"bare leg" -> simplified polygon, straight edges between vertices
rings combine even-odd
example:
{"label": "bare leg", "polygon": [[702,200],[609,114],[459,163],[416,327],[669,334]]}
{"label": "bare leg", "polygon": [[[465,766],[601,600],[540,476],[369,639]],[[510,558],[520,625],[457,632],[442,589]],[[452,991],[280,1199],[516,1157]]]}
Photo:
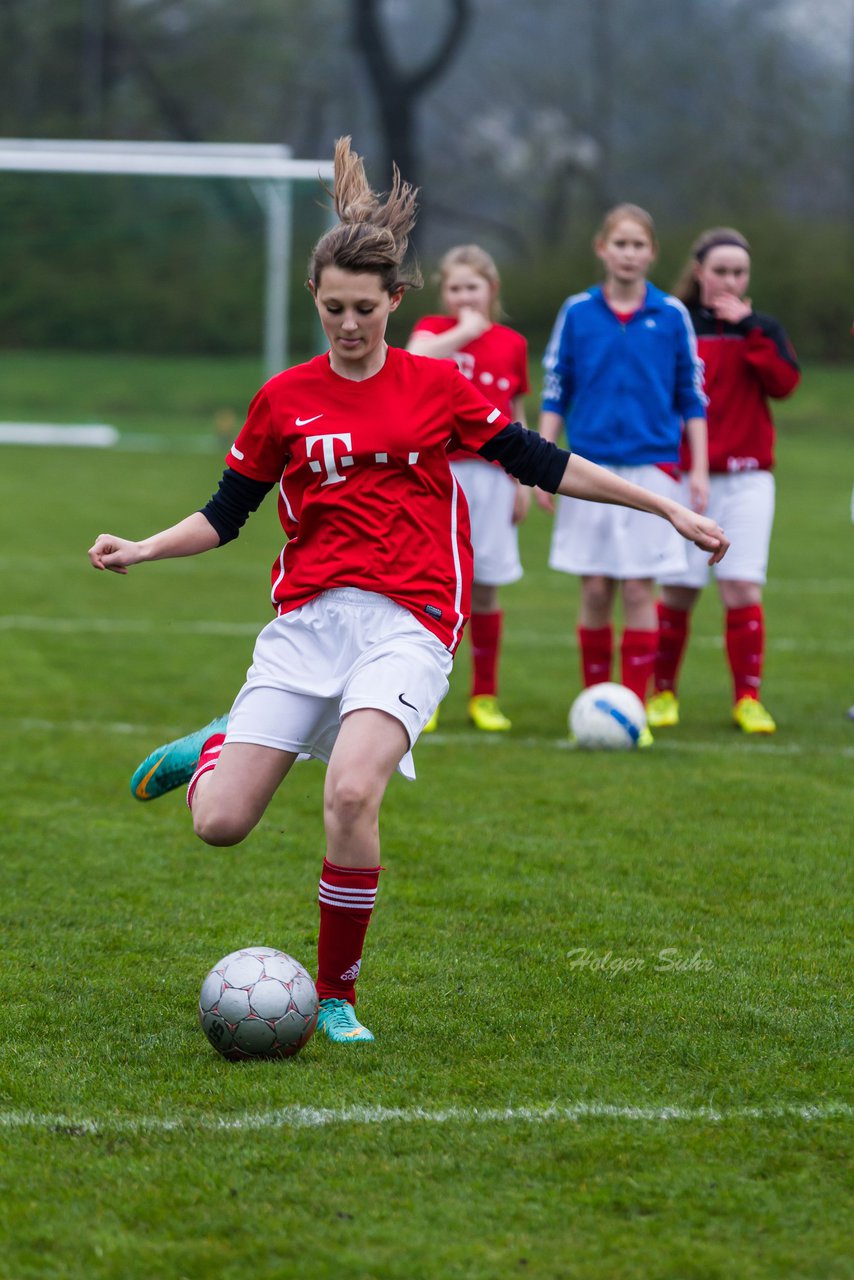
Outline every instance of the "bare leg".
{"label": "bare leg", "polygon": [[408,736],[402,723],[386,713],[375,709],[361,709],[345,716],[328,765],[324,795],[324,813],[328,859],[342,867],[377,867],[380,860],[379,811],[389,780],[409,746]]}
{"label": "bare leg", "polygon": [[278,787],[297,758],[297,754],[255,744],[232,743],[224,745],[215,769],[199,777],[192,799],[192,813],[195,833],[206,843],[215,846],[231,846],[241,842],[258,823]]}
{"label": "bare leg", "polygon": [[760,584],[751,582],[736,580],[718,580],[718,587],[721,600],[726,609],[738,609],[762,604],[762,588]]}
{"label": "bare leg", "polygon": [[671,609],[692,613],[701,592],[699,588],[671,585],[664,585],[661,591],[662,604]]}
{"label": "bare leg", "polygon": [[497,610],[499,606],[498,587],[486,584],[475,582],[472,587],[472,613],[491,613]]}
{"label": "bare leg", "polygon": [[657,631],[658,623],[655,601],[654,583],[652,579],[626,579],[621,583],[624,617],[624,627],[632,630],[649,631]]}
{"label": "bare leg", "polygon": [[579,625],[585,628],[596,629],[606,627],[611,620],[615,590],[615,580],[600,575],[581,577],[581,594],[579,618]]}

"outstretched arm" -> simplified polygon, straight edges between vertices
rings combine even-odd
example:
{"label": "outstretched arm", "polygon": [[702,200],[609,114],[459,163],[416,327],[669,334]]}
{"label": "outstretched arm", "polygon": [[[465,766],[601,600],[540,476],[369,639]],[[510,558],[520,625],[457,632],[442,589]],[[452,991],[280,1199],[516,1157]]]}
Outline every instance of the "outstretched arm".
{"label": "outstretched arm", "polygon": [[220,537],[206,517],[200,512],[195,512],[174,526],[137,542],[121,538],[111,534],[100,534],[87,553],[93,568],[126,574],[129,566],[148,561],[190,556],[212,549],[220,544]]}
{"label": "outstretched arm", "polygon": [[705,551],[710,552],[709,564],[715,564],[724,557],[730,542],[715,521],[689,510],[681,504],[626,481],[610,471],[573,454],[569,458],[557,492],[567,496],[599,502],[624,506],[657,515],[667,520],[682,536]]}

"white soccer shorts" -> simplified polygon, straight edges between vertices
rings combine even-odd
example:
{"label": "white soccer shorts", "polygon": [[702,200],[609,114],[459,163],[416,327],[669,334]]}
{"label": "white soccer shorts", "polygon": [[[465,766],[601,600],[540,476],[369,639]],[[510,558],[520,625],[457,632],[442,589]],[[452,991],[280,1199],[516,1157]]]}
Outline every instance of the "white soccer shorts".
{"label": "white soccer shorts", "polygon": [[474,581],[485,586],[503,586],[519,580],[523,575],[519,552],[518,527],[512,522],[517,486],[516,481],[498,466],[482,461],[453,461],[450,468],[464,491],[469,510],[474,561]]}
{"label": "white soccer shorts", "polygon": [[[662,584],[701,589],[706,585],[711,570],[718,580],[738,581],[765,584],[775,506],[775,481],[772,472],[756,470],[736,473],[714,474],[710,477],[710,496],[706,514],[717,522],[730,540],[730,546],[722,561],[711,567],[707,564],[709,554],[687,543],[687,571],[680,575],[657,575]],[[687,481],[682,481],[684,488],[680,501],[687,502]]]}
{"label": "white soccer shorts", "polygon": [[245,683],[230,712],[226,742],[252,743],[312,756],[328,763],[344,714],[363,708],[380,709],[400,721],[408,734],[410,746],[397,768],[408,780],[416,777],[411,749],[446,692],[453,658],[441,641],[418,622],[408,610],[381,595],[352,588],[329,590],[296,610],[275,618],[259,635]]}
{"label": "white soccer shorts", "polygon": [[[549,566],[559,571],[580,576],[603,576],[617,580],[659,578],[664,574],[685,573],[687,563],[686,543],[667,521],[658,516],[628,508],[557,496]],[[640,466],[613,466],[606,469],[628,481],[666,497],[680,499],[679,482],[655,465]]]}

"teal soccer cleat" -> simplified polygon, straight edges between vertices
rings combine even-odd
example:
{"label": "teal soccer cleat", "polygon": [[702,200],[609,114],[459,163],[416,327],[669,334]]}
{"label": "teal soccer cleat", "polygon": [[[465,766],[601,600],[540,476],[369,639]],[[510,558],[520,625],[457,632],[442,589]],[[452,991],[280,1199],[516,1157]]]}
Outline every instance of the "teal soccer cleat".
{"label": "teal soccer cleat", "polygon": [[224,714],[196,731],[157,748],[138,767],[131,778],[130,787],[132,795],[140,801],[150,801],[189,782],[195,771],[203,745],[213,734],[226,732],[228,716]]}
{"label": "teal soccer cleat", "polygon": [[324,1032],[331,1040],[337,1043],[374,1041],[374,1035],[357,1020],[353,1006],[344,999],[326,998],[320,1001],[317,1029]]}

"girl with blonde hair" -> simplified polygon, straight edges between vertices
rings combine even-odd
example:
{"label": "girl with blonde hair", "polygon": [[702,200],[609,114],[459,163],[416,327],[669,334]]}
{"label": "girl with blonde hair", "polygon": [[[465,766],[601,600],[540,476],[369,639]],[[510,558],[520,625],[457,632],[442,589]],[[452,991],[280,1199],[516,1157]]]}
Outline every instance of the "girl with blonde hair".
{"label": "girl with blonde hair", "polygon": [[[439,264],[439,280],[443,314],[424,316],[415,323],[407,348],[412,353],[455,360],[463,375],[509,417],[525,426],[524,397],[529,389],[527,347],[524,336],[498,321],[501,314],[499,273],[492,256],[478,245],[461,245],[447,251]],[[498,676],[504,615],[499,606],[499,588],[522,577],[517,526],[527,513],[531,493],[497,464],[490,464],[468,450],[456,449],[450,454],[452,470],[466,497],[469,510],[474,561],[474,577],[469,631],[472,656],[472,677],[468,707],[469,717],[477,729],[488,732],[509,731],[511,723],[498,704]],[[438,724],[438,711],[424,729],[431,731]]]}

